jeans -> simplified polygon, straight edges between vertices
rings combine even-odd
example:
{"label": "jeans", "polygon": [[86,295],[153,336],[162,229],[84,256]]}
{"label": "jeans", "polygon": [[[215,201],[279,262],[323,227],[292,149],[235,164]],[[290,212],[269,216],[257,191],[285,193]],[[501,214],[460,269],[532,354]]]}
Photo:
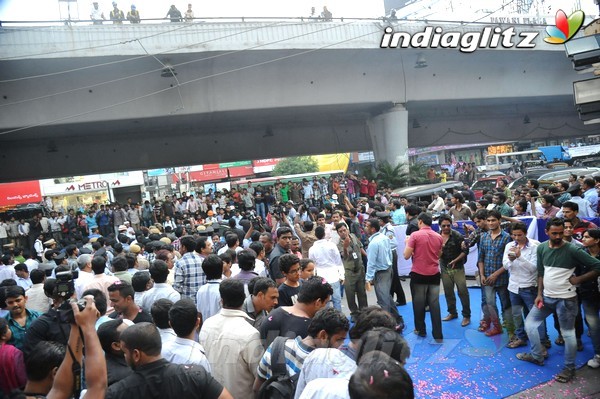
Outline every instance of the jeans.
{"label": "jeans", "polygon": [[385,270],[378,271],[375,273],[373,281],[375,286],[375,293],[377,298],[377,302],[379,306],[383,309],[387,311],[398,321],[402,320],[390,294],[390,290],[393,273],[391,267]]}
{"label": "jeans", "polygon": [[260,216],[264,223],[266,220],[266,215],[265,204],[263,203],[256,203],[256,208],[257,216]]}
{"label": "jeans", "polygon": [[336,282],[330,283],[330,284],[333,289],[333,294],[331,298],[331,302],[334,308],[341,311],[341,285],[340,281]]}
{"label": "jeans", "polygon": [[496,293],[500,299],[502,311],[502,317],[509,335],[510,334],[514,333],[514,327],[512,319],[511,306],[510,298],[507,285],[497,286],[498,287],[490,286],[484,286],[484,290],[486,299],[486,306],[484,306],[484,317],[494,323],[499,323],[499,315],[496,303]]}
{"label": "jeans", "polygon": [[539,331],[542,322],[553,312],[557,313],[560,324],[561,334],[565,342],[565,367],[575,370],[575,360],[577,349],[577,343],[574,324],[578,311],[578,303],[576,297],[566,299],[550,298],[543,295],[543,307],[540,309],[534,306],[530,311],[525,322],[525,329],[529,338],[533,357],[537,360],[542,361],[545,348],[542,346]]}
{"label": "jeans", "polygon": [[424,334],[426,331],[425,318],[425,309],[428,304],[429,306],[430,314],[432,325],[432,334],[434,339],[443,339],[442,329],[441,314],[439,301],[440,285],[430,284],[422,284],[414,283],[411,278],[411,290],[413,297],[412,303],[415,322],[415,328],[420,334]]}
{"label": "jeans", "polygon": [[454,286],[456,285],[458,291],[458,295],[461,302],[462,310],[462,317],[471,318],[470,301],[468,289],[466,284],[466,280],[464,268],[449,269],[442,264],[441,271],[442,271],[441,276],[448,308],[448,313],[452,315],[457,315],[456,301],[456,297],[454,293]]}
{"label": "jeans", "polygon": [[[349,270],[345,270],[345,287],[347,303],[352,316],[355,316],[358,310],[368,306],[365,285],[365,270],[361,267],[360,271],[356,273]],[[356,298],[358,298],[358,306],[356,303]]]}
{"label": "jeans", "polygon": [[582,301],[585,317],[590,333],[594,351],[595,355],[600,355],[600,319],[599,315],[600,309],[600,298],[596,297],[587,298],[583,298]]}
{"label": "jeans", "polygon": [[[513,321],[515,328],[515,335],[523,341],[527,341],[528,338],[524,328],[524,318],[526,318],[534,305],[534,301],[537,294],[537,287],[528,287],[526,288],[519,288],[518,294],[509,291]],[[546,324],[544,320],[540,326],[539,331],[539,335],[543,340],[547,340]]]}

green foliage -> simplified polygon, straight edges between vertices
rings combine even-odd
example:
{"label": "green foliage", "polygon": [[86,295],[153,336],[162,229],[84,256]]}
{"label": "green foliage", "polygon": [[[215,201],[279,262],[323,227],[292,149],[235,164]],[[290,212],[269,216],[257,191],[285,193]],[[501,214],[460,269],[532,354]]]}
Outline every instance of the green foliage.
{"label": "green foliage", "polygon": [[315,173],[319,171],[318,163],[315,159],[309,156],[302,156],[298,157],[292,157],[286,158],[281,161],[277,164],[272,172],[271,171],[272,176],[276,176],[296,174],[309,173]]}
{"label": "green foliage", "polygon": [[388,161],[383,161],[376,166],[376,180],[378,185],[395,189],[401,187],[413,185],[424,184],[428,182],[426,176],[427,166],[423,164],[416,164],[407,166],[406,164],[402,163],[392,166]]}

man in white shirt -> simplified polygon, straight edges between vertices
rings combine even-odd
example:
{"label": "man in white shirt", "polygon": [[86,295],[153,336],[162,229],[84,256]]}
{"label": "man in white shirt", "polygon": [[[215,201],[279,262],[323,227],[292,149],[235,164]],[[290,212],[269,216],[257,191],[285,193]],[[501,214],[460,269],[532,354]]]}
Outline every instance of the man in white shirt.
{"label": "man in white shirt", "polygon": [[[517,222],[512,225],[511,230],[511,234],[514,241],[505,246],[503,258],[503,265],[504,269],[510,272],[508,287],[512,307],[511,308],[515,330],[515,338],[507,344],[507,348],[516,348],[527,345],[527,335],[524,329],[524,320],[534,305],[534,301],[538,291],[537,284],[538,275],[537,264],[537,248],[540,243],[536,240],[527,237],[527,226],[521,222]],[[546,336],[546,328],[545,322],[540,325],[540,335],[543,341],[548,339]]]}
{"label": "man in white shirt", "polygon": [[439,213],[440,212],[444,209],[445,205],[444,199],[442,197],[439,192],[435,192],[432,197],[433,197],[433,199],[432,203],[428,206],[428,210],[429,210],[435,213]]}
{"label": "man in white shirt", "polygon": [[309,258],[315,262],[317,275],[322,277],[332,286],[333,290],[332,303],[336,309],[341,310],[341,283],[345,278],[345,272],[341,256],[336,245],[332,242],[325,239],[325,230],[322,226],[315,227],[315,235],[317,240],[309,250]]}
{"label": "man in white shirt", "polygon": [[78,299],[82,298],[82,295],[85,290],[85,288],[93,279],[94,275],[92,271],[92,256],[89,254],[81,254],[77,259],[77,263],[79,270],[79,274],[74,284],[76,293]]}
{"label": "man in white shirt", "polygon": [[150,266],[149,270],[151,278],[154,280],[154,284],[152,288],[146,291],[141,302],[141,307],[146,311],[150,313],[153,303],[159,299],[165,298],[170,300],[174,303],[181,299],[181,295],[166,282],[169,272],[167,263],[161,260],[155,260]]}
{"label": "man in white shirt", "polygon": [[245,299],[244,283],[240,280],[230,279],[222,281],[219,289],[222,300],[223,308],[218,314],[204,321],[199,337],[199,342],[205,347],[207,357],[211,365],[211,374],[219,382],[236,398],[246,397],[251,392],[257,373],[257,369],[263,350],[259,332],[250,324],[253,320],[241,309]]}
{"label": "man in white shirt", "polygon": [[15,273],[16,273],[18,277],[17,281],[17,285],[21,287],[25,290],[27,290],[32,286],[32,282],[29,277],[29,272],[27,267],[28,266],[22,263],[18,264],[14,266]]}
{"label": "man in white shirt", "polygon": [[27,309],[37,311],[41,313],[44,313],[48,311],[53,301],[45,295],[43,288],[46,277],[44,271],[36,269],[31,272],[30,277],[32,282],[32,286],[26,291],[27,300],[26,307]]}
{"label": "man in white shirt", "polygon": [[197,311],[195,303],[190,298],[183,298],[174,304],[169,311],[169,323],[177,335],[174,341],[163,346],[161,354],[163,358],[175,364],[194,365],[198,365],[204,367],[206,371],[211,372],[211,367],[205,355],[204,348],[198,343],[194,339],[201,320]]}
{"label": "man in white shirt", "polygon": [[155,301],[151,308],[151,315],[154,323],[158,329],[163,347],[174,342],[177,336],[174,331],[171,327],[169,323],[169,311],[173,305],[173,302],[166,298],[162,298]]}

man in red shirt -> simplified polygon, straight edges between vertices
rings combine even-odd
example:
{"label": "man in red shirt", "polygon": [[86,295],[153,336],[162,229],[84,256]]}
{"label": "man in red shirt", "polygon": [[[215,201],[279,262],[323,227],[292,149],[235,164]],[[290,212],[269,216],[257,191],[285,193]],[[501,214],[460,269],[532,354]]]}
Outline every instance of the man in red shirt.
{"label": "man in red shirt", "polygon": [[417,217],[419,230],[411,234],[407,239],[404,254],[406,261],[412,257],[412,269],[410,273],[411,280],[410,284],[413,298],[413,310],[415,322],[415,333],[421,337],[426,337],[425,312],[426,305],[429,304],[433,338],[439,343],[443,340],[441,316],[439,300],[440,290],[440,274],[439,259],[442,251],[443,237],[431,229],[432,221],[431,215],[423,212]]}

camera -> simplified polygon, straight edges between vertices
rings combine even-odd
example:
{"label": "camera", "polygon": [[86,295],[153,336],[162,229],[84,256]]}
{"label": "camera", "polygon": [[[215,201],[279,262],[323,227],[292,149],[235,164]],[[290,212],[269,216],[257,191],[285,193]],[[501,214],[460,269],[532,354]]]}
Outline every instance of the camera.
{"label": "camera", "polygon": [[73,299],[63,302],[57,309],[58,314],[59,322],[72,324],[75,320],[73,310],[70,303],[77,303],[79,311],[83,311],[86,306],[86,300],[82,298],[83,299],[77,300]]}
{"label": "camera", "polygon": [[53,294],[54,297],[66,298],[67,299],[73,295],[75,291],[74,284],[73,273],[69,271],[65,271],[56,273],[56,285]]}

